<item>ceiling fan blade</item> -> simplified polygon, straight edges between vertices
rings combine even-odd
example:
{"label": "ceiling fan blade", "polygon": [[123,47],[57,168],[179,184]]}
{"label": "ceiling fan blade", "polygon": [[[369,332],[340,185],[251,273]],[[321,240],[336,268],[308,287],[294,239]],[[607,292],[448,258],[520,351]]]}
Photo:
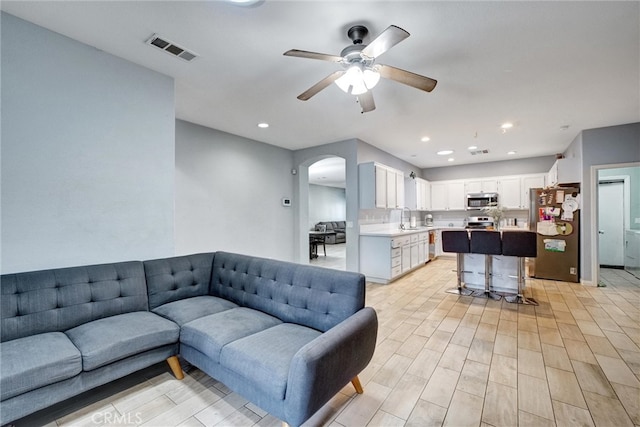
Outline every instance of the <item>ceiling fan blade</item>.
{"label": "ceiling fan blade", "polygon": [[361,51],[362,55],[372,58],[376,58],[403,40],[411,35],[403,29],[394,25],[391,25],[380,34],[368,45]]}
{"label": "ceiling fan blade", "polygon": [[357,96],[359,102],[362,109],[362,113],[369,112],[375,110],[375,104],[372,92],[373,91],[369,90],[368,91],[364,93]]}
{"label": "ceiling fan blade", "polygon": [[340,70],[331,74],[320,81],[301,94],[297,98],[303,101],[309,100],[313,96],[330,85],[345,73],[345,70]]}
{"label": "ceiling fan blade", "polygon": [[375,68],[380,74],[382,77],[393,80],[406,85],[425,91],[430,92],[435,88],[437,81],[433,79],[407,71],[394,67],[388,65],[378,64]]}
{"label": "ceiling fan blade", "polygon": [[333,62],[340,62],[344,59],[339,56],[326,54],[307,51],[300,50],[296,49],[292,49],[287,51],[282,55],[289,56],[321,60]]}

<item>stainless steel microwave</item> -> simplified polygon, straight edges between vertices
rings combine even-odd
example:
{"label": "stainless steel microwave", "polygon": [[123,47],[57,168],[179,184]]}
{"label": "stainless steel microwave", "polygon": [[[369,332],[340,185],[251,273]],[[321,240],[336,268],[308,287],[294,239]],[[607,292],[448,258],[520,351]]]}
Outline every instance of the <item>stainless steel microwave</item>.
{"label": "stainless steel microwave", "polygon": [[498,206],[498,193],[469,193],[467,196],[466,210],[479,210],[491,206]]}

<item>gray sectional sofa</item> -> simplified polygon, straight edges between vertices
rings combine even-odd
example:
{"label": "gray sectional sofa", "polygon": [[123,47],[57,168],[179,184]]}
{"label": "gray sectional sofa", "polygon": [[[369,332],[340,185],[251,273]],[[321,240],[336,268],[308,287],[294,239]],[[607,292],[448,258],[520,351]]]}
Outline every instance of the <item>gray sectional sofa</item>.
{"label": "gray sectional sofa", "polygon": [[166,359],[178,380],[183,376],[178,356],[212,376],[274,416],[293,426],[302,424],[350,381],[362,393],[357,376],[368,364],[373,354],[377,333],[377,319],[374,309],[364,306],[365,294],[364,275],[223,252],[217,252],[145,261],[138,261],[1,275],[0,422],[4,424]]}
{"label": "gray sectional sofa", "polygon": [[330,235],[325,238],[325,243],[329,244],[346,243],[346,221],[323,221],[316,224],[316,230],[318,225],[322,225],[326,226],[326,231],[329,231],[337,233],[334,235]]}

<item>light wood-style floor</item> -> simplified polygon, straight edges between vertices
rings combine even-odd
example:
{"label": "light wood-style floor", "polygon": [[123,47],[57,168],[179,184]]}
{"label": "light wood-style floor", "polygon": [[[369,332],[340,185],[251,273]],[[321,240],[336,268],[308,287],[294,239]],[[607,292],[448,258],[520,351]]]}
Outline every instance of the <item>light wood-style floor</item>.
{"label": "light wood-style floor", "polygon": [[[526,295],[534,297],[540,304],[537,308],[471,297],[461,297],[443,292],[455,285],[454,259],[440,258],[389,285],[367,284],[367,304],[377,309],[380,324],[377,347],[372,361],[360,376],[365,393],[357,396],[349,384],[308,422],[307,426],[355,427],[368,426],[640,426],[640,282],[624,271],[603,271],[602,287],[588,287],[577,284],[544,280],[529,280]],[[153,426],[281,426],[279,421],[196,369],[191,369],[183,381],[176,381],[163,366],[162,371],[150,373],[139,383],[54,420],[32,418],[31,422],[55,426],[127,423]]]}

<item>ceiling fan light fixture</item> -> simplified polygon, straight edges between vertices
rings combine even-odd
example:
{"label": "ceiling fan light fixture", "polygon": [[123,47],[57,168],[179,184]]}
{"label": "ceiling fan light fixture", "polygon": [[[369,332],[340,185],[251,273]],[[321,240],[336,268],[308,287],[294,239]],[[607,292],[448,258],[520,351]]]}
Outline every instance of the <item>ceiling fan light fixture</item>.
{"label": "ceiling fan light fixture", "polygon": [[363,70],[360,64],[353,65],[347,69],[346,73],[335,81],[336,84],[343,92],[354,95],[359,95],[364,93],[373,88],[378,82],[380,78],[380,74],[375,71],[368,69]]}

